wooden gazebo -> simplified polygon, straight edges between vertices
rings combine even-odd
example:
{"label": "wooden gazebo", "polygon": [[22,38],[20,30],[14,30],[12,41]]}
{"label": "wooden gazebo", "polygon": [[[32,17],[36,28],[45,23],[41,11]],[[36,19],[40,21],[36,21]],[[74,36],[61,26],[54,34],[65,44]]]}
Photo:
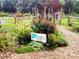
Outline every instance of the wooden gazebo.
{"label": "wooden gazebo", "polygon": [[49,13],[48,9],[51,9],[51,11],[53,14],[52,13],[53,17],[55,13],[61,11],[61,8],[64,6],[62,5],[58,2],[52,2],[50,3],[41,3],[39,8],[38,11],[40,14],[41,16],[42,17],[40,18],[45,20],[47,16],[47,12],[46,14],[47,10]]}

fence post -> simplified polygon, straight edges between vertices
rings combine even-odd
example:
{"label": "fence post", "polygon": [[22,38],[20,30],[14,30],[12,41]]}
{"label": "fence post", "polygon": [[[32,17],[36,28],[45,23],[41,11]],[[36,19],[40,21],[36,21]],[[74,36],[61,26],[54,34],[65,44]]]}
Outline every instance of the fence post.
{"label": "fence post", "polygon": [[71,17],[69,14],[68,19],[68,26],[72,26],[71,19],[70,21]]}
{"label": "fence post", "polygon": [[[0,19],[0,30],[2,28],[1,21]],[[1,33],[2,31],[3,30],[0,31]]]}

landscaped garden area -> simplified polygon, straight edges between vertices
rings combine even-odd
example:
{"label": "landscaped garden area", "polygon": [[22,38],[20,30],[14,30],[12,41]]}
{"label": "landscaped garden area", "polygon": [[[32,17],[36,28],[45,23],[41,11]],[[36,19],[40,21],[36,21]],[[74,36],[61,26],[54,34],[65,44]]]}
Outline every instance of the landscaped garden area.
{"label": "landscaped garden area", "polygon": [[[1,41],[0,46],[1,47],[0,50],[2,50],[11,49],[17,53],[23,53],[36,51],[45,50],[46,48],[50,48],[55,47],[53,48],[58,47],[62,47],[67,46],[67,43],[61,32],[57,31],[56,27],[52,22],[46,21],[47,22],[43,21],[39,23],[35,23],[37,22],[30,19],[25,19],[21,21],[17,21],[19,22],[15,24],[13,23],[14,24],[11,23],[9,27],[7,23],[3,25],[0,26],[3,28],[0,28],[5,30],[1,30],[0,37],[0,43]],[[35,42],[31,40],[31,34],[32,32],[39,33],[47,34],[48,35],[48,39],[46,41],[48,42],[44,43],[40,42]],[[48,29],[48,33],[46,33],[46,30],[47,26],[49,30]],[[6,17],[6,20],[4,21],[8,21]],[[10,23],[12,21],[8,22]],[[8,19],[11,20],[9,18]],[[9,28],[11,29],[8,29]]]}
{"label": "landscaped garden area", "polygon": [[[67,1],[59,0],[61,1],[56,0],[52,0],[48,1],[49,0],[42,1],[38,0],[32,1],[24,1],[26,0],[19,1],[13,0],[15,1],[3,1],[1,0],[0,7],[0,59],[18,59],[49,59],[67,59],[77,58],[77,54],[78,56],[79,54],[79,46],[78,48],[79,42],[79,10],[79,3],[77,3],[78,1],[70,1],[72,0]],[[75,55],[76,57],[74,57]]]}

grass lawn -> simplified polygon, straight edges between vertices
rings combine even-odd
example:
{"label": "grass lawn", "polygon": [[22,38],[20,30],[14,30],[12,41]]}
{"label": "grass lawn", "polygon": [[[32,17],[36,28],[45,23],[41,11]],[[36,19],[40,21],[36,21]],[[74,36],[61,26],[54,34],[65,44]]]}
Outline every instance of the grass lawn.
{"label": "grass lawn", "polygon": [[66,28],[70,30],[73,30],[74,27],[79,27],[79,19],[71,19],[72,26],[68,26],[68,18],[63,18],[61,22],[61,26],[62,25]]}
{"label": "grass lawn", "polygon": [[[0,17],[1,21],[2,19],[4,23],[1,25],[1,29],[0,30],[5,30],[16,27],[15,20],[13,17]],[[29,18],[24,18],[22,21],[23,22],[27,22],[28,20],[28,24],[30,20],[31,23],[32,20],[31,19],[29,20]],[[21,23],[21,21],[18,21],[16,22]],[[31,17],[32,19],[34,18],[32,17]]]}
{"label": "grass lawn", "polygon": [[5,22],[2,24],[2,28],[0,29],[3,29],[10,28],[15,26],[14,22],[14,18],[12,17],[0,17],[0,19],[1,19]]}
{"label": "grass lawn", "polygon": [[68,23],[68,19],[66,18],[64,18],[61,20],[61,24],[65,26],[69,25],[66,23]]}

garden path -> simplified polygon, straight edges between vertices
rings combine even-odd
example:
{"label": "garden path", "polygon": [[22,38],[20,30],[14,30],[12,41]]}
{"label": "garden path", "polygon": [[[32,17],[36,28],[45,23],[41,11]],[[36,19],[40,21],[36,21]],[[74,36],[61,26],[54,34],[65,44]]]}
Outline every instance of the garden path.
{"label": "garden path", "polygon": [[68,46],[66,47],[61,47],[57,48],[54,50],[47,51],[37,52],[30,53],[22,54],[13,54],[10,56],[8,57],[10,58],[3,58],[6,59],[79,59],[79,35],[75,33],[63,28],[62,26],[58,26],[59,30],[62,31],[63,34],[68,42]]}

